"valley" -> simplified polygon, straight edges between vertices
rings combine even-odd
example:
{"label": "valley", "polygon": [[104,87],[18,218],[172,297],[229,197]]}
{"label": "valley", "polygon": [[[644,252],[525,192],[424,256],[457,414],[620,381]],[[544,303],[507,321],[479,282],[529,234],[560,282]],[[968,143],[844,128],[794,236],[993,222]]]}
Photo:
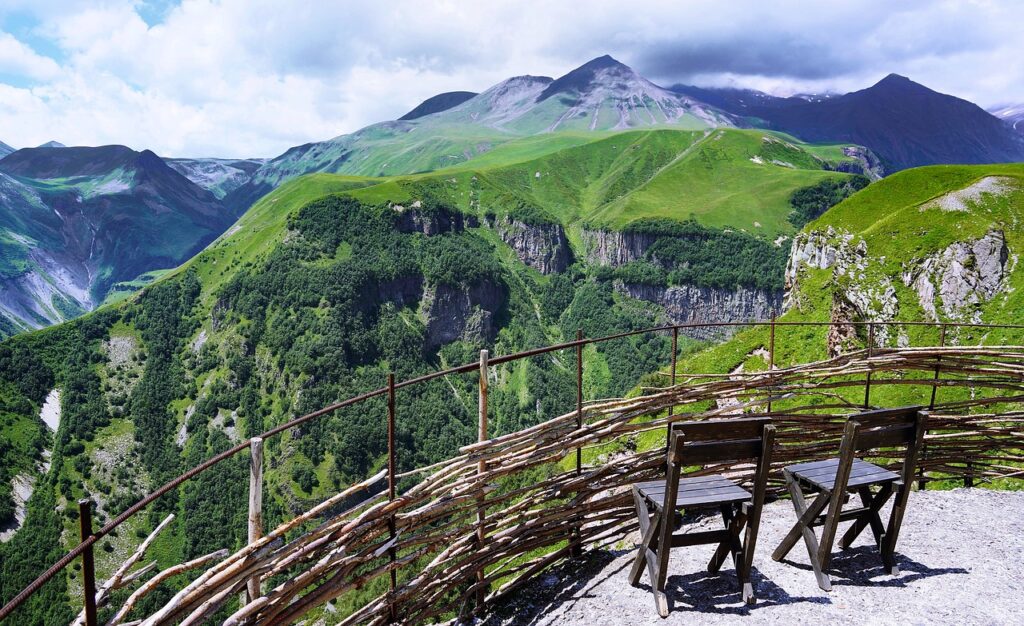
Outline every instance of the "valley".
{"label": "valley", "polygon": [[[558,77],[517,76],[476,92],[442,92],[401,117],[328,140],[296,146],[273,159],[163,158],[123,146],[10,148],[0,143],[0,346],[0,601],[8,600],[77,541],[77,499],[93,498],[97,525],[110,520],[152,489],[230,447],[295,417],[384,385],[389,373],[402,380],[477,360],[482,347],[498,356],[584,337],[594,338],[668,324],[735,322],[729,332],[687,328],[679,335],[680,372],[754,373],[768,368],[768,330],[738,326],[753,320],[865,322],[1016,322],[1020,296],[1024,164],[972,162],[1024,160],[1024,147],[1008,124],[972,105],[893,75],[867,90],[841,96],[776,98],[748,90],[660,87],[607,55]],[[379,470],[386,464],[386,404],[379,398],[302,425],[267,443],[264,512],[268,529]],[[160,568],[245,543],[248,465],[238,456],[163,496],[95,551],[102,579],[169,513],[178,516],[151,548]],[[468,374],[446,376],[398,393],[396,446],[399,473],[448,459],[477,438],[476,378]],[[576,403],[575,362],[569,353],[537,356],[492,368],[488,420],[498,438],[564,413]],[[659,386],[671,344],[669,335],[639,335],[583,349],[585,398],[625,397]],[[780,326],[775,363],[807,362],[868,345],[863,332]],[[33,597],[17,616],[46,624],[70,621],[82,576],[71,568]],[[936,326],[880,327],[873,345],[903,347],[935,340]],[[1018,341],[1004,330],[957,330],[947,338],[952,345]],[[145,600],[144,610],[168,601],[176,582]],[[905,401],[898,390],[880,391],[880,403]],[[961,124],[935,135],[952,112]],[[641,438],[631,446],[664,445]]]}

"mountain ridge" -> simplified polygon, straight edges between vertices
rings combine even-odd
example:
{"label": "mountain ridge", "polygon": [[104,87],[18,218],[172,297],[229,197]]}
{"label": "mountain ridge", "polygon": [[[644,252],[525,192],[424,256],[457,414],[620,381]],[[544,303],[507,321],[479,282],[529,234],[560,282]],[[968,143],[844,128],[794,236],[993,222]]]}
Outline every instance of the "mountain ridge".
{"label": "mountain ridge", "polygon": [[932,90],[901,75],[892,73],[867,88],[838,96],[809,101],[797,97],[781,98],[749,90],[709,89],[678,87],[686,92],[701,93],[715,100],[728,111],[754,125],[761,119],[770,128],[789,133],[806,141],[847,141],[871,148],[881,159],[888,172],[924,165],[955,163],[1011,162],[1024,160],[1024,140],[1011,132],[1003,122],[969,101]]}
{"label": "mountain ridge", "polygon": [[451,92],[444,92],[426,99],[407,113],[398,118],[399,121],[404,121],[411,120],[435,113],[447,110],[479,94],[475,92],[463,91],[453,91]]}
{"label": "mountain ridge", "polygon": [[139,152],[120,145],[93,147],[53,148],[25,148],[0,159],[3,211],[0,216],[0,315],[5,320],[0,335],[35,328],[70,319],[99,305],[113,286],[158,269],[171,268],[188,259],[227,228],[234,219],[212,193],[197,186],[149,150]]}

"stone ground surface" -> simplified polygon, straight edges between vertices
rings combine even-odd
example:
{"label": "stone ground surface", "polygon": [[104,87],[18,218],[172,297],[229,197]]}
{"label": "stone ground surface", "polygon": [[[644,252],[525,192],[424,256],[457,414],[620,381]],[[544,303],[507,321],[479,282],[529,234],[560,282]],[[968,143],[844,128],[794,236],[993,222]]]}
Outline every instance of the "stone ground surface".
{"label": "stone ground surface", "polygon": [[[802,540],[783,562],[775,562],[769,556],[796,519],[790,500],[780,500],[765,506],[752,574],[759,600],[755,606],[742,605],[731,561],[715,576],[705,571],[714,546],[672,549],[667,589],[672,614],[666,619],[658,618],[646,570],[637,589],[626,582],[635,550],[599,551],[543,576],[495,611],[485,622],[488,626],[579,624],[598,626],[687,624],[1024,624],[1024,492],[961,489],[912,493],[897,548],[900,576],[885,575],[869,530],[846,552],[836,549],[829,572],[834,589],[829,594],[818,589]],[[636,539],[632,537],[622,546],[633,546]],[[888,505],[881,519],[887,522]]]}

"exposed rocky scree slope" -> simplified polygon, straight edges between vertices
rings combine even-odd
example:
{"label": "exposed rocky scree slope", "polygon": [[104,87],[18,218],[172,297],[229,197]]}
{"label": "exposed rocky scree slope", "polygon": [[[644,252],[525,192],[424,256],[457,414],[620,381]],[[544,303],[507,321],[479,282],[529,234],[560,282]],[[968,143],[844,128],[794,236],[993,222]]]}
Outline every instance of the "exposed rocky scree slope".
{"label": "exposed rocky scree slope", "polygon": [[123,146],[105,146],[96,148],[33,148],[18,150],[0,160],[0,193],[5,211],[0,212],[0,322],[0,336],[21,329],[36,328],[68,319],[97,306],[116,282],[130,280],[153,269],[174,267],[195,254],[227,228],[234,219],[212,194],[183,177],[150,151],[137,152]]}

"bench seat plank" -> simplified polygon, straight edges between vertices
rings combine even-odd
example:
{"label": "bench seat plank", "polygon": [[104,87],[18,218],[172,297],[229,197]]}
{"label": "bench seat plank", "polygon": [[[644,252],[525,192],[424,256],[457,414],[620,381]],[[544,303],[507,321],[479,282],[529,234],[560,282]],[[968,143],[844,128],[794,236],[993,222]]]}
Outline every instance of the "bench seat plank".
{"label": "bench seat plank", "polygon": [[[787,467],[794,477],[819,489],[832,490],[839,464],[838,458],[821,461],[794,465]],[[852,488],[885,483],[899,480],[900,476],[896,473],[860,459],[854,459],[851,469],[847,487]]]}
{"label": "bench seat plank", "polygon": [[[682,508],[750,501],[753,497],[749,492],[724,477],[718,476],[700,476],[702,477],[684,478],[679,479],[679,489],[677,497],[677,508]],[[637,484],[640,494],[648,500],[651,504],[660,509],[664,500],[665,486],[665,481],[650,481]]]}

